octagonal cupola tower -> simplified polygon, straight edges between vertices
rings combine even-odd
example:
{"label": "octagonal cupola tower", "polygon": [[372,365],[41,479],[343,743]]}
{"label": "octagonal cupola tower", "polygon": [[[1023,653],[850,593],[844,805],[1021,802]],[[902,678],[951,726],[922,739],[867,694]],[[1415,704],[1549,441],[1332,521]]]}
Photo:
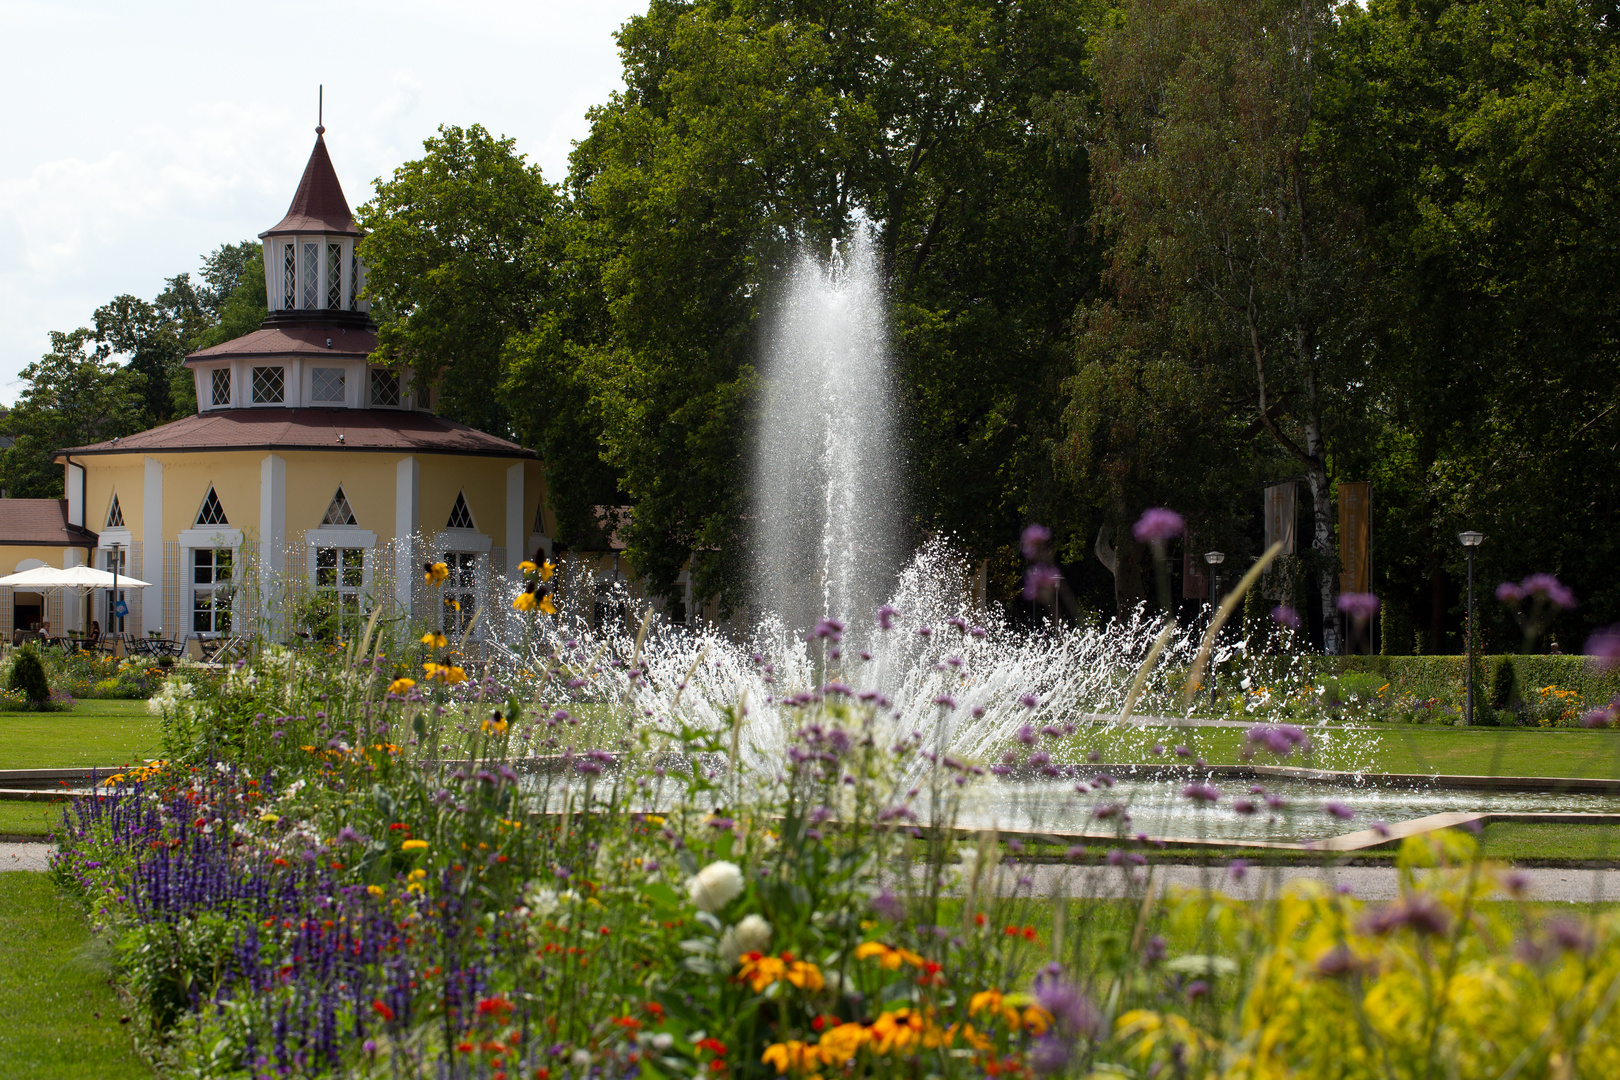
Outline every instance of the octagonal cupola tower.
{"label": "octagonal cupola tower", "polygon": [[316,142],[289,208],[282,221],[259,235],[262,241],[270,317],[265,326],[320,325],[360,328],[370,326],[369,303],[361,297],[365,272],[355,250],[360,236],[324,142],[324,126],[316,127]]}

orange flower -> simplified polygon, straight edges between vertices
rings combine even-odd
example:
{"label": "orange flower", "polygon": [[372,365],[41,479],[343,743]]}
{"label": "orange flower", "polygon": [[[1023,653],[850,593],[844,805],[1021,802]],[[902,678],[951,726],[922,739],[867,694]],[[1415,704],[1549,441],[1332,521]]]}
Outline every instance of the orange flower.
{"label": "orange flower", "polygon": [[873,957],[877,957],[882,968],[893,971],[898,970],[902,962],[918,968],[923,968],[927,962],[920,955],[905,949],[893,947],[877,942],[864,942],[855,950],[855,958],[859,960]]}

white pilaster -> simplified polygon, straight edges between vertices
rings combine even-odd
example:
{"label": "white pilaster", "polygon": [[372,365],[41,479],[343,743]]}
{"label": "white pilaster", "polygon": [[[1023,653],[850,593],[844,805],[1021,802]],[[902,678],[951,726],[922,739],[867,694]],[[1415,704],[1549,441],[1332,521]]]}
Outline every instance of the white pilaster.
{"label": "white pilaster", "polygon": [[[77,590],[65,588],[64,593],[63,625],[60,629],[62,633],[69,629],[88,629],[88,623],[84,616],[83,602]],[[63,564],[64,569],[84,564],[84,557],[78,549],[68,548],[64,549]]]}
{"label": "white pilaster", "polygon": [[518,575],[518,564],[530,555],[525,550],[526,523],[524,519],[524,463],[520,462],[509,467],[506,474],[506,543],[507,565],[504,569],[508,577],[515,580]]}
{"label": "white pilaster", "polygon": [[268,633],[274,638],[279,628],[274,625],[276,612],[272,603],[281,592],[285,576],[286,532],[286,459],[270,453],[261,461],[260,510],[261,603],[264,617],[272,621]]}
{"label": "white pilaster", "polygon": [[163,464],[155,458],[145,457],[144,462],[143,513],[142,520],[143,564],[139,576],[150,585],[143,592],[141,610],[142,630],[148,632],[161,630],[164,609],[163,568],[164,539],[163,532]]}
{"label": "white pilaster", "polygon": [[420,471],[418,461],[413,456],[398,460],[396,477],[395,554],[395,598],[406,612],[411,612],[416,570],[414,552],[414,538],[418,528]]}

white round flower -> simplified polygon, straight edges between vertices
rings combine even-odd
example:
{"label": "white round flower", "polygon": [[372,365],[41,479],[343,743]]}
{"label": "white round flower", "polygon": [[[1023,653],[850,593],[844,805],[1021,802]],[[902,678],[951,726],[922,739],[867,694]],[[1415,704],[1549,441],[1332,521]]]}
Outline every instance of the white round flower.
{"label": "white round flower", "polygon": [[741,920],[735,927],[737,941],[741,952],[765,952],[769,947],[772,934],[772,926],[759,914],[750,914]]}
{"label": "white round flower", "polygon": [[709,864],[686,883],[691,900],[698,908],[711,914],[720,910],[744,891],[741,869],[733,863],[722,860]]}
{"label": "white round flower", "polygon": [[586,1049],[576,1049],[571,1056],[571,1062],[574,1067],[581,1070],[588,1069],[591,1064],[591,1055]]}

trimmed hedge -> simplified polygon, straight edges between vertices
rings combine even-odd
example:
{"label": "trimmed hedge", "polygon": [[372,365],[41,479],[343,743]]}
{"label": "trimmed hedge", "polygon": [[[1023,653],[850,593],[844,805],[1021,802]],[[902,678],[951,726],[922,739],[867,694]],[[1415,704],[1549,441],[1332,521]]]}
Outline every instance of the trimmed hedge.
{"label": "trimmed hedge", "polygon": [[[1583,711],[1600,706],[1620,696],[1620,670],[1600,672],[1590,657],[1575,655],[1495,655],[1475,658],[1476,724],[1578,725]],[[1392,711],[1408,711],[1435,706],[1460,709],[1466,700],[1466,656],[1435,656],[1357,655],[1312,658],[1316,677],[1321,678],[1360,673],[1377,675],[1388,685],[1382,696]]]}

